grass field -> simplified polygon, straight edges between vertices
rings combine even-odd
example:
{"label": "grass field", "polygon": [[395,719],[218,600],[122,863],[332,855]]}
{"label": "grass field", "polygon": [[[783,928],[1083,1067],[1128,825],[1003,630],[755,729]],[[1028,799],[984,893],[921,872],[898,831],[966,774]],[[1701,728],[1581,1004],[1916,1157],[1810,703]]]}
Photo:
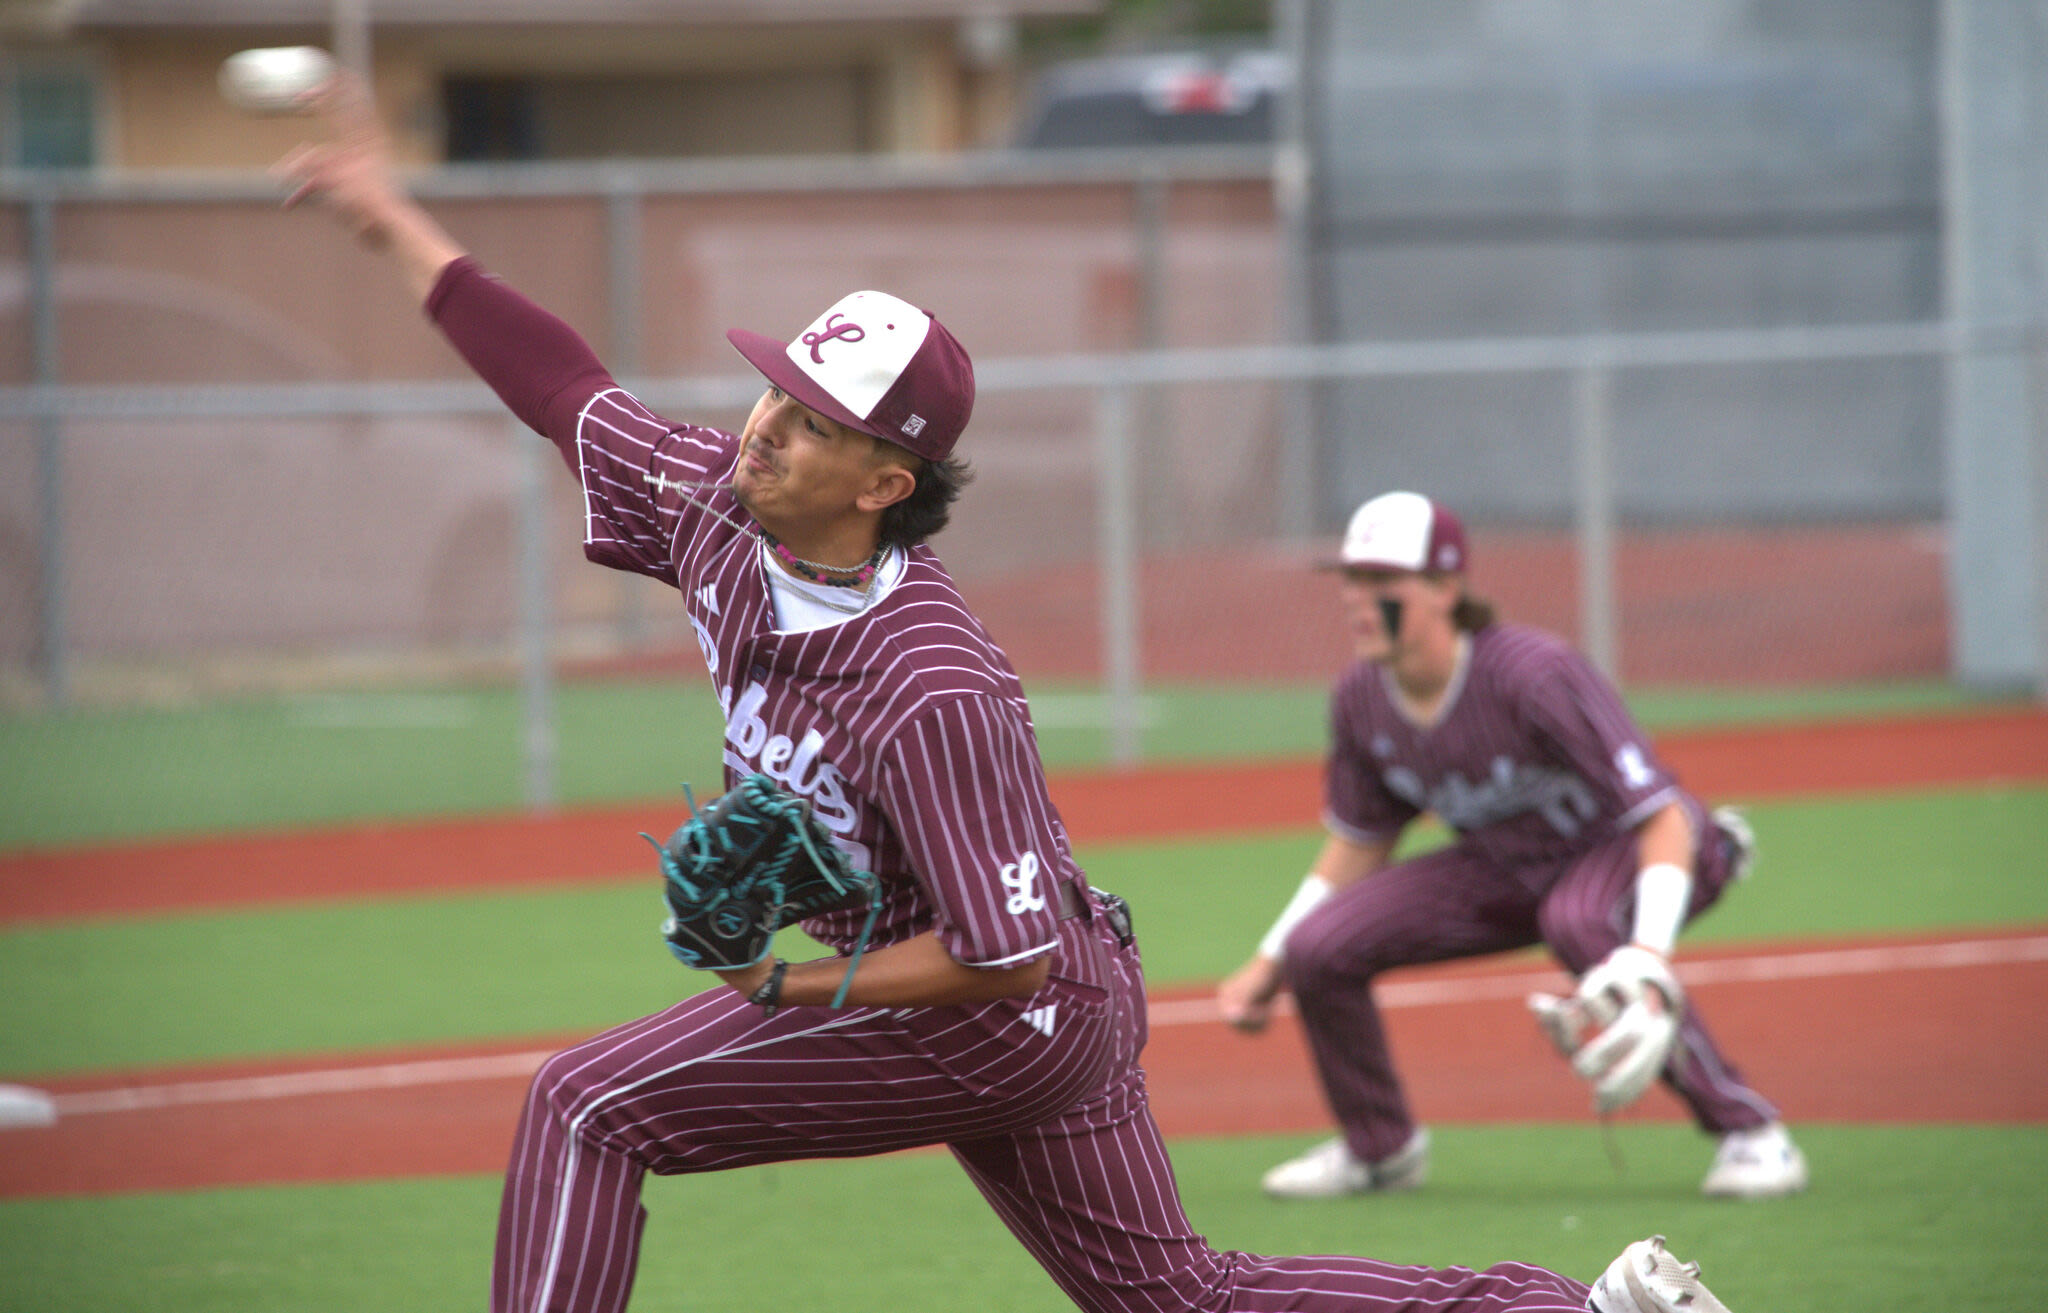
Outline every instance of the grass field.
{"label": "grass field", "polygon": [[[2032,1252],[2048,1228],[2048,1127],[1802,1125],[1817,1183],[1806,1196],[1754,1206],[1710,1205],[1694,1193],[1707,1148],[1685,1127],[1637,1122],[1617,1132],[1627,1169],[1618,1177],[1588,1125],[1440,1126],[1433,1186],[1414,1196],[1288,1206],[1263,1200],[1252,1182],[1302,1137],[1182,1140],[1174,1150],[1191,1216],[1220,1245],[1264,1252],[1348,1251],[1428,1264],[1526,1258],[1589,1278],[1630,1238],[1666,1229],[1739,1313],[2048,1308],[2048,1282]],[[621,883],[299,905],[26,927],[0,933],[0,974],[10,993],[0,1024],[0,1080],[143,1065],[589,1030],[661,1005],[690,981],[654,944],[655,899],[638,871]],[[272,703],[0,723],[0,768],[10,800],[0,847],[507,808],[518,798],[510,695],[460,693],[469,710],[432,702]],[[481,1307],[498,1181],[463,1178],[0,1201],[0,1309],[111,1309],[198,1313]],[[1067,1306],[939,1152],[654,1182],[637,1310],[823,1305],[830,1308],[1056,1310]],[[2048,843],[2048,788],[1961,788],[1869,797],[1781,800],[1752,807],[1764,852],[1759,874],[1688,934],[1692,942],[2048,923],[2048,885],[2032,876]],[[1082,853],[1096,882],[1134,898],[1155,986],[1211,980],[1236,963],[1312,852],[1317,836],[1307,831],[1217,841],[1091,845]],[[646,797],[650,761],[677,761],[717,738],[703,693],[624,685],[564,698],[564,792],[583,800]],[[1321,691],[1271,690],[1209,705],[1166,697],[1154,706],[1156,746],[1165,757],[1312,752],[1320,741]],[[1956,707],[1968,698],[1920,688],[1846,691],[1811,700],[1672,695],[1638,702],[1646,721],[1665,726]],[[1044,705],[1049,759],[1080,765],[1096,751],[1085,699]],[[614,755],[601,748],[621,726],[632,731]]]}
{"label": "grass field", "polygon": [[[519,698],[506,689],[418,689],[0,718],[0,850],[19,847],[517,809],[524,785]],[[722,726],[707,684],[696,680],[566,684],[557,698],[560,799],[570,805],[663,796],[687,780],[700,789],[718,782]],[[1326,690],[1319,686],[1154,688],[1146,700],[1145,752],[1154,761],[1315,755],[1325,740]],[[1977,704],[1974,697],[1945,684],[1906,684],[1783,692],[1657,691],[1633,698],[1637,713],[1652,730],[1745,722],[1952,709]],[[1043,752],[1050,770],[1100,764],[1106,752],[1099,700],[1089,690],[1051,686],[1032,690]]]}
{"label": "grass field", "polygon": [[[1653,1226],[1683,1239],[1682,1255],[1701,1261],[1715,1290],[1739,1313],[1999,1313],[2048,1307],[2048,1282],[2037,1253],[2048,1211],[2038,1184],[2048,1169],[2048,1131],[2041,1128],[1804,1126],[1800,1133],[1817,1175],[1808,1195],[1757,1205],[1710,1204],[1693,1193],[1704,1147],[1685,1127],[1634,1125],[1620,1133],[1626,1168],[1619,1178],[1587,1126],[1439,1127],[1431,1188],[1413,1195],[1287,1205],[1263,1199],[1251,1185],[1261,1170],[1302,1145],[1301,1136],[1180,1140],[1173,1146],[1185,1201],[1193,1221],[1219,1246],[1259,1252],[1365,1252],[1394,1261],[1482,1266],[1512,1257],[1590,1278],[1624,1245]],[[498,1179],[470,1176],[364,1184],[0,1202],[0,1287],[5,1308],[131,1310],[135,1313],[357,1313],[364,1309],[476,1309],[484,1306]],[[979,1201],[946,1154],[933,1151],[865,1161],[797,1164],[651,1182],[636,1311],[822,1307],[866,1313],[956,1309],[1051,1313],[1070,1307]]]}
{"label": "grass field", "polygon": [[[40,1073],[595,1029],[660,1007],[700,979],[678,971],[654,940],[658,899],[639,872],[621,883],[338,902],[20,928],[0,935],[0,977],[11,981],[8,1017],[0,1026],[0,1073]],[[2048,921],[2048,882],[2015,878],[2048,843],[2048,790],[2015,788],[1763,804],[1751,809],[1762,855],[1759,872],[1688,932],[1689,942],[1787,938]],[[1096,883],[1129,896],[1141,919],[1150,978],[1156,988],[1216,979],[1243,960],[1250,926],[1263,925],[1316,848],[1313,831],[1253,838],[1089,846],[1080,853]]]}

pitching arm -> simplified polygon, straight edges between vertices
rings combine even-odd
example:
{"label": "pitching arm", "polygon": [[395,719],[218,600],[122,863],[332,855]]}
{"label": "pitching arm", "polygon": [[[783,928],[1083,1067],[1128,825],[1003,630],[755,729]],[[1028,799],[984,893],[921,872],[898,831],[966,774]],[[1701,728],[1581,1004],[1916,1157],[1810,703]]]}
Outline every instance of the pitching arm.
{"label": "pitching arm", "polygon": [[273,173],[294,187],[284,206],[289,209],[309,199],[322,202],[365,246],[392,255],[417,301],[424,302],[444,268],[465,253],[462,247],[405,192],[395,179],[390,141],[360,80],[345,71],[337,73],[313,95],[312,107],[329,132],[329,141],[301,145],[273,167]]}
{"label": "pitching arm", "polygon": [[272,170],[292,187],[285,208],[316,200],[367,247],[391,256],[408,288],[463,358],[525,424],[564,446],[574,435],[576,413],[584,399],[613,385],[611,378],[583,340],[567,324],[486,274],[450,235],[409,196],[394,174],[390,142],[360,81],[343,70],[312,94],[308,105],[326,129],[327,141],[299,145]]}

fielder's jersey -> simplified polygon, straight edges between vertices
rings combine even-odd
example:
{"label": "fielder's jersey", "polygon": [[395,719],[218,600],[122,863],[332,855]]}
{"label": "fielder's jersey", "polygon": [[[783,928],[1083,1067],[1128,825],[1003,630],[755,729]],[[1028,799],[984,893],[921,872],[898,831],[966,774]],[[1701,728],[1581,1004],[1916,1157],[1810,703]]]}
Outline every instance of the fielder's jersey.
{"label": "fielder's jersey", "polygon": [[[522,419],[555,442],[584,491],[584,552],[598,563],[659,578],[679,589],[725,713],[725,785],[759,770],[806,799],[856,865],[877,874],[885,894],[873,942],[880,946],[935,929],[952,957],[974,966],[1014,965],[1056,947],[1061,884],[1082,882],[1062,823],[1049,798],[1022,687],[1008,660],[965,605],[939,559],[925,546],[908,549],[899,579],[873,606],[835,625],[798,633],[778,633],[759,541],[727,482],[738,456],[738,436],[659,418],[618,387],[570,328],[463,259],[446,270],[426,306],[453,344]],[[807,933],[843,949],[853,944],[866,913],[845,911],[805,922]]]}
{"label": "fielder's jersey", "polygon": [[1454,830],[1465,846],[1528,880],[1547,879],[1559,862],[1638,824],[1681,794],[1608,680],[1582,654],[1551,634],[1522,626],[1494,624],[1475,633],[1433,724],[1416,724],[1395,695],[1391,671],[1368,661],[1357,662],[1341,676],[1331,697],[1332,747],[1327,770],[1326,821],[1338,834],[1367,842],[1391,840],[1416,815],[1428,810]]}

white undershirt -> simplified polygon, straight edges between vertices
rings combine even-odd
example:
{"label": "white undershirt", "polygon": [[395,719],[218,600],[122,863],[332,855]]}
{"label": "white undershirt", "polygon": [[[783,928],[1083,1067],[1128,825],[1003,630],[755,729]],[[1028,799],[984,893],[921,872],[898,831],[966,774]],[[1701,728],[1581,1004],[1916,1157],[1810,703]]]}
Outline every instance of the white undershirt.
{"label": "white undershirt", "polygon": [[791,574],[779,564],[772,551],[764,544],[760,550],[777,622],[777,633],[803,633],[827,628],[843,622],[879,603],[902,578],[908,561],[902,548],[891,547],[879,565],[876,579],[859,609],[849,611],[846,606],[862,596],[860,589],[813,583]]}

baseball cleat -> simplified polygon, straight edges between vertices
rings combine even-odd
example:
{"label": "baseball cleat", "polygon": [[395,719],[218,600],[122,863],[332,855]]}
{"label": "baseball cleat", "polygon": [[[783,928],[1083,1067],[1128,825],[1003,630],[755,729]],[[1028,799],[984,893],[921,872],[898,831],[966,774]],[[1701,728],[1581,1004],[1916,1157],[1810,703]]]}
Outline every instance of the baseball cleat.
{"label": "baseball cleat", "polygon": [[1277,1198],[1303,1199],[1332,1198],[1356,1193],[1402,1191],[1417,1188],[1425,1182],[1428,1169],[1429,1136],[1427,1130],[1418,1128],[1402,1148],[1386,1158],[1370,1164],[1357,1159],[1341,1136],[1322,1143],[1268,1171],[1261,1181],[1264,1192]]}
{"label": "baseball cleat", "polygon": [[1804,1189],[1808,1181],[1807,1162],[1781,1123],[1771,1122],[1753,1129],[1731,1132],[1722,1137],[1712,1166],[1702,1184],[1702,1194],[1714,1198],[1765,1199],[1796,1193]]}
{"label": "baseball cleat", "polygon": [[1664,1236],[1656,1235],[1628,1246],[1608,1267],[1589,1292],[1587,1307],[1594,1313],[1729,1313],[1726,1306],[1699,1281],[1697,1263],[1682,1263],[1664,1248]]}

